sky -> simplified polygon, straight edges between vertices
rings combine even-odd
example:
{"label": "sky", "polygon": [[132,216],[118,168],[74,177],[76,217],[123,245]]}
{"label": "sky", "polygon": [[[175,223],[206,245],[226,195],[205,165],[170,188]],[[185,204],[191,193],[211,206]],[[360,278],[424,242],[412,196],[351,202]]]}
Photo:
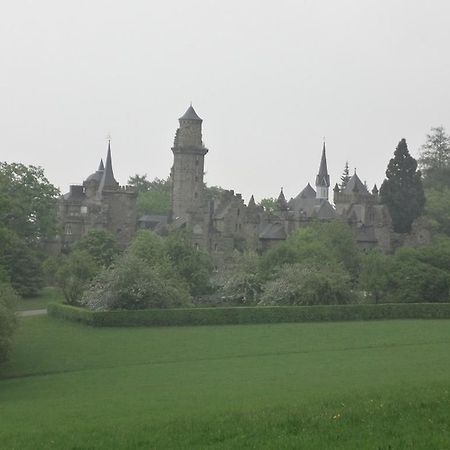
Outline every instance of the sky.
{"label": "sky", "polygon": [[163,178],[168,177],[173,158],[171,148],[179,119],[191,102],[203,121],[203,140],[209,149],[205,165],[207,183],[241,192],[245,199],[277,196],[282,186],[287,198],[297,195],[307,182],[314,184],[325,136],[331,184],[338,183],[346,161],[370,186],[381,183],[388,162],[401,138],[406,138],[411,154],[416,157],[431,127],[442,125],[450,130],[450,2],[446,0],[239,0],[216,1],[210,0],[127,0],[56,0],[3,0],[0,6],[0,160],[43,166],[48,179],[66,193],[70,184],[80,184],[106,155],[107,138],[110,134],[115,176],[122,185],[134,174]]}

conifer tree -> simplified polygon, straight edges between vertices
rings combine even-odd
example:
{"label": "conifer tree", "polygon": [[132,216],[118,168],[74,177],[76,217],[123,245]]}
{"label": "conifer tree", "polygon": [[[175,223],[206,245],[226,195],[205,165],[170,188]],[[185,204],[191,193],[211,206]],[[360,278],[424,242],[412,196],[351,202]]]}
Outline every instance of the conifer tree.
{"label": "conifer tree", "polygon": [[425,202],[425,198],[420,171],[417,170],[417,162],[409,153],[406,140],[402,139],[399,143],[394,153],[394,157],[389,162],[386,172],[386,177],[380,189],[381,202],[388,207],[392,220],[394,231],[401,233],[409,232],[413,221],[422,214]]}
{"label": "conifer tree", "polygon": [[343,173],[341,177],[341,181],[340,186],[341,190],[345,188],[348,183],[348,182],[350,179],[351,178],[349,174],[349,166],[348,161],[346,161]]}

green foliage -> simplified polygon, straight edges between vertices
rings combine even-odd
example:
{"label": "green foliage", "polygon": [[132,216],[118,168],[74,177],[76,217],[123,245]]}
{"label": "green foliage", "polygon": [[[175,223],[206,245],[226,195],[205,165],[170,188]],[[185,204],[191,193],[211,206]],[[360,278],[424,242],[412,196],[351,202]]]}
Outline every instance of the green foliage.
{"label": "green foliage", "polygon": [[185,235],[180,233],[176,233],[166,238],[164,242],[166,254],[177,276],[181,278],[189,287],[190,293],[195,296],[207,293],[210,289],[210,278],[212,270],[212,264],[209,255],[203,250],[194,248]]}
{"label": "green foliage", "polygon": [[432,187],[440,189],[445,187],[450,188],[450,137],[445,131],[443,126],[431,127],[431,133],[426,135],[426,142],[422,146],[419,161],[420,166],[424,174],[424,183],[427,188]]}
{"label": "green foliage", "polygon": [[42,286],[41,255],[42,244],[45,239],[54,236],[57,230],[56,209],[56,199],[59,191],[47,181],[41,168],[14,163],[10,164],[0,162],[0,264],[7,273],[13,287],[20,295],[27,296],[35,295]]}
{"label": "green foliage", "polygon": [[116,235],[104,230],[92,230],[74,244],[74,250],[83,251],[87,252],[96,262],[99,266],[106,267],[112,264],[114,260],[120,253],[120,251]]}
{"label": "green foliage", "polygon": [[16,232],[18,236],[33,244],[37,240],[55,236],[56,231],[56,201],[59,191],[46,179],[42,168],[15,163],[10,164],[0,161],[0,223],[7,228]]}
{"label": "green foliage", "polygon": [[189,295],[174,278],[170,279],[160,274],[156,268],[149,266],[144,260],[129,254],[117,261],[115,265],[103,270],[94,280],[90,287],[83,295],[83,304],[94,310],[117,310],[124,309],[131,310],[153,308],[167,308],[185,305],[189,300]]}
{"label": "green foliage", "polygon": [[137,175],[129,179],[129,184],[133,185],[138,189],[137,208],[139,214],[159,214],[164,215],[169,213],[171,205],[170,199],[171,191],[171,183],[170,178],[164,179],[155,178],[153,181],[146,180],[146,175],[140,177]]}
{"label": "green foliage", "polygon": [[220,198],[224,192],[223,188],[219,186],[207,186],[205,183],[205,188],[206,196],[208,200],[215,200],[220,199]]}
{"label": "green foliage", "polygon": [[277,198],[264,198],[259,201],[258,206],[263,207],[265,211],[270,212],[276,211],[278,208]]}
{"label": "green foliage", "polygon": [[100,267],[94,258],[86,250],[75,250],[66,257],[62,259],[57,275],[58,285],[62,290],[67,303],[71,305],[79,305],[84,291],[87,287],[89,283],[99,271]]}
{"label": "green foliage", "polygon": [[12,347],[12,342],[13,334],[17,324],[14,312],[18,297],[9,283],[0,280],[0,363],[6,360]]}
{"label": "green foliage", "polygon": [[167,267],[169,263],[166,253],[165,247],[165,243],[162,237],[149,230],[138,230],[127,250],[128,253],[137,257],[145,261],[149,265],[153,267]]}
{"label": "green foliage", "polygon": [[224,270],[220,280],[221,290],[227,301],[226,303],[248,305],[255,304],[261,291],[261,278],[259,274],[258,269],[260,262],[260,256],[254,252],[250,251],[242,253],[235,251],[232,258],[229,268]]}
{"label": "green foliage", "polygon": [[262,258],[261,265],[262,276],[267,279],[273,277],[282,266],[286,264],[303,263],[307,262],[318,265],[324,264],[332,265],[334,264],[341,265],[355,278],[358,268],[358,261],[359,253],[355,243],[350,229],[345,223],[334,221],[326,223],[316,223],[308,227],[302,228],[293,233],[281,244],[265,253]]}
{"label": "green foliage", "polygon": [[418,302],[450,302],[449,294],[450,266],[448,264],[450,260],[450,247],[447,241],[447,246],[437,247],[402,248],[398,250],[388,270],[390,279],[388,296],[391,301],[411,303]]}
{"label": "green foliage", "polygon": [[[450,236],[450,187],[444,187],[440,190],[435,188],[430,188],[425,191],[426,200],[425,209],[425,213],[435,226],[437,232],[444,233],[448,236]],[[450,179],[450,172],[448,175],[448,179]]]}
{"label": "green foliage", "polygon": [[377,303],[384,298],[389,289],[390,278],[392,261],[392,257],[384,255],[378,250],[373,250],[360,256],[360,263],[359,286],[374,299],[375,303]]}
{"label": "green foliage", "polygon": [[10,280],[13,287],[20,296],[29,297],[36,295],[43,286],[43,277],[41,265],[41,253],[38,247],[32,243],[28,243],[26,239],[18,235],[15,231],[0,225],[0,265],[2,272],[6,274],[8,280]]}
{"label": "green foliage", "polygon": [[226,325],[249,324],[311,322],[320,321],[350,321],[396,319],[450,319],[450,304],[446,303],[436,304],[429,303],[401,304],[356,304],[334,305],[294,306],[257,306],[235,307],[185,308],[168,309],[164,308],[158,308],[130,311],[115,311],[89,310],[56,303],[48,306],[49,315],[56,317],[99,327],[168,326]]}
{"label": "green foliage", "polygon": [[338,266],[325,266],[327,265],[316,266],[309,264],[284,265],[275,279],[268,282],[263,286],[263,293],[261,297],[260,304],[265,305],[315,305],[338,304],[347,304],[354,300],[354,295],[352,294],[350,278],[349,274]]}
{"label": "green foliage", "polygon": [[420,171],[417,171],[417,162],[409,153],[405,139],[401,139],[394,153],[394,157],[389,162],[386,172],[386,177],[380,189],[380,194],[381,202],[388,207],[392,220],[394,231],[401,233],[410,232],[413,221],[423,213],[425,203],[425,199]]}
{"label": "green foliage", "polygon": [[345,188],[347,185],[351,177],[350,178],[349,171],[349,164],[347,160],[344,167],[343,173],[340,180],[341,180],[340,187],[341,190]]}

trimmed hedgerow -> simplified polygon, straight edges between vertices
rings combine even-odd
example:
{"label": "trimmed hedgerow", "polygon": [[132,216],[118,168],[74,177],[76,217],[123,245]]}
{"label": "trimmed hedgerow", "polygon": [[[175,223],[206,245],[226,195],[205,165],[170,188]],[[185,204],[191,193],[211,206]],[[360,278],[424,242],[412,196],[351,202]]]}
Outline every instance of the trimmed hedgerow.
{"label": "trimmed hedgerow", "polygon": [[320,321],[337,321],[391,319],[450,319],[450,304],[419,304],[337,305],[303,306],[244,307],[187,308],[179,309],[156,309],[125,311],[91,311],[66,305],[52,304],[47,307],[50,316],[76,321],[99,327],[140,326],[182,326],[205,325],[254,324]]}

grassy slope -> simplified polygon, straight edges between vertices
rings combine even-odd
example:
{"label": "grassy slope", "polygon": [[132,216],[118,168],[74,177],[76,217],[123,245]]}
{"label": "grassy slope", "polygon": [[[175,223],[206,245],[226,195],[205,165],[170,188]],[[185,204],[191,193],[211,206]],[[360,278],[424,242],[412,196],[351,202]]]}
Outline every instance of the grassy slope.
{"label": "grassy slope", "polygon": [[9,448],[300,448],[351,448],[449,448],[450,333],[448,321],[400,321],[175,328],[95,329],[42,317],[22,318],[16,349],[10,362],[0,370],[0,440]]}

